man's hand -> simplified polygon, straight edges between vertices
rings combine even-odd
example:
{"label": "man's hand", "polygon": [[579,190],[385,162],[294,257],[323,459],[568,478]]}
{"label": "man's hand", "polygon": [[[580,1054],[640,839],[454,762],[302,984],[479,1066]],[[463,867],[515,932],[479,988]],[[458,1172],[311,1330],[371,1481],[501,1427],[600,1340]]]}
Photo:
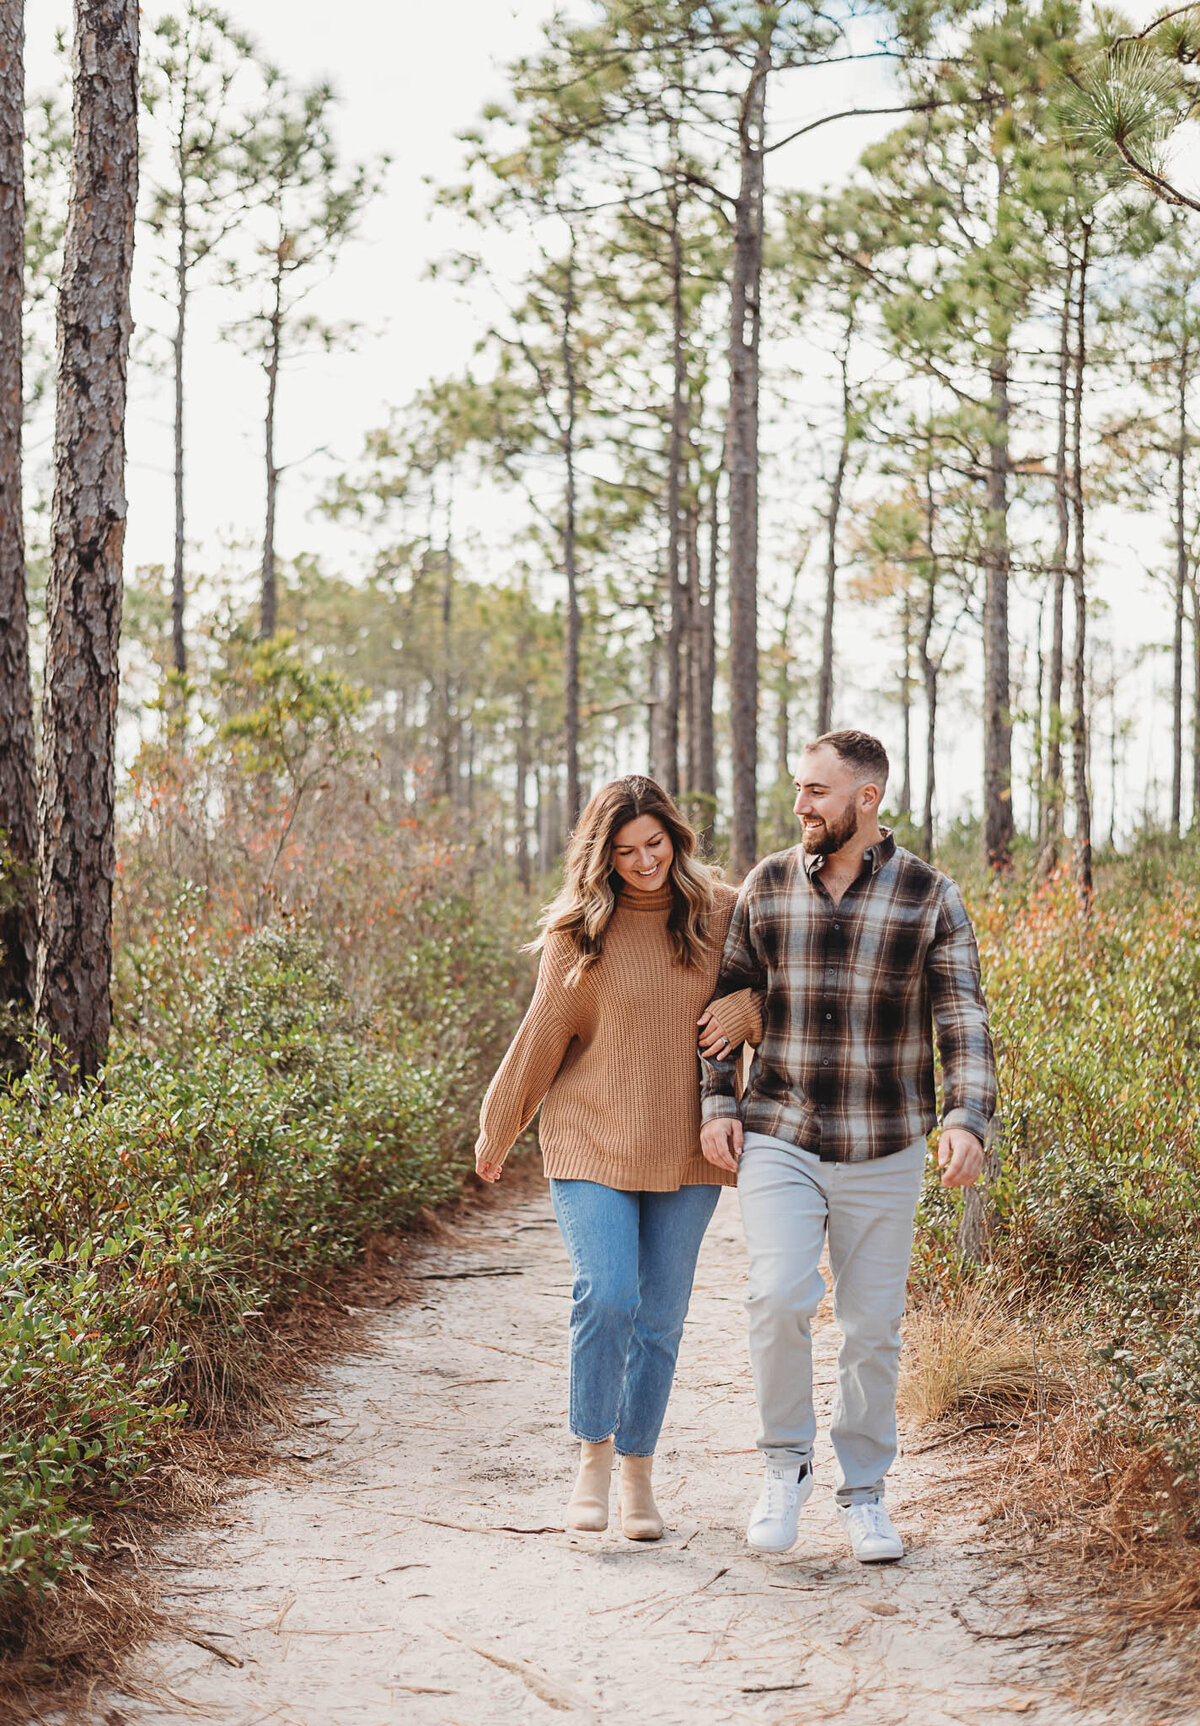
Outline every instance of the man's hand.
{"label": "man's hand", "polygon": [[706,1009],[697,1022],[699,1029],[698,1041],[700,1054],[710,1060],[719,1059],[731,1054],[731,1046],[724,1030],[710,1009]]}
{"label": "man's hand", "polygon": [[476,1157],[475,1165],[478,1176],[487,1183],[495,1183],[500,1179],[503,1169],[503,1165],[487,1158],[484,1154],[480,1153]]}
{"label": "man's hand", "polygon": [[984,1146],[974,1134],[964,1128],[949,1128],[940,1134],[937,1153],[938,1162],[942,1170],[942,1185],[947,1188],[971,1186],[977,1181],[983,1168],[985,1155]]}
{"label": "man's hand", "polygon": [[701,1130],[701,1147],[704,1157],[713,1165],[731,1172],[736,1172],[743,1147],[743,1130],[741,1121],[734,1117],[721,1117],[704,1123]]}

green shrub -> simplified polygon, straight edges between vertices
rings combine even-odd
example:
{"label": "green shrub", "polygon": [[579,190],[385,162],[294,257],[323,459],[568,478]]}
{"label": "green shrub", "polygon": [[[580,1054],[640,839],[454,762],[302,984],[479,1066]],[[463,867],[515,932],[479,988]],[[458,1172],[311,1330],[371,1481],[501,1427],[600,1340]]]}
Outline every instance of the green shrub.
{"label": "green shrub", "polygon": [[[1170,1475],[1163,1503],[1189,1532],[1200,1526],[1200,1307],[1193,1292],[1200,1274],[1200,1112],[1196,1062],[1200,1044],[1200,910],[1195,895],[1162,872],[1162,847],[1148,845],[1132,860],[1127,877],[1110,872],[1105,892],[1087,915],[1066,873],[1022,897],[1011,888],[981,896],[975,910],[998,1055],[1004,1137],[989,1274],[1004,1288],[1085,1335],[1105,1386],[1097,1419],[1129,1445],[1162,1453]],[[953,1253],[954,1206],[933,1191],[923,1201],[916,1269],[931,1283],[957,1274]]]}
{"label": "green shrub", "polygon": [[[129,1495],[179,1421],[208,1421],[236,1402],[253,1404],[269,1318],[356,1256],[367,1233],[396,1230],[457,1189],[471,1140],[481,1071],[495,1059],[514,1016],[513,976],[458,902],[455,938],[440,930],[425,937],[390,1001],[369,1018],[355,1008],[326,945],[299,918],[277,918],[216,966],[126,960],[140,987],[131,1035],[118,1047],[101,1086],[68,1096],[57,1090],[43,1061],[0,1096],[0,1203],[13,1231],[0,1246],[0,1595],[43,1592],[89,1559],[97,1514]],[[199,944],[185,917],[163,946],[169,953]]]}

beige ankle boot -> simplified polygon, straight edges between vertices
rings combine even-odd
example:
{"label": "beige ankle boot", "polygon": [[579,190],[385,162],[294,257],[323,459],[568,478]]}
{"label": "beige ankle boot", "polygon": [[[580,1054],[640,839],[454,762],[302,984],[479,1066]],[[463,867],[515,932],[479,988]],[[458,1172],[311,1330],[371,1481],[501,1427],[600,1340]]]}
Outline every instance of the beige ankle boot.
{"label": "beige ankle boot", "polygon": [[566,1527],[572,1531],[601,1532],[608,1526],[610,1485],[614,1451],[612,1438],[600,1443],[582,1441],[578,1476],[567,1508]]}
{"label": "beige ankle boot", "polygon": [[664,1525],[654,1499],[651,1482],[653,1456],[626,1456],[621,1458],[619,1482],[619,1502],[623,1535],[632,1540],[656,1540],[662,1537]]}

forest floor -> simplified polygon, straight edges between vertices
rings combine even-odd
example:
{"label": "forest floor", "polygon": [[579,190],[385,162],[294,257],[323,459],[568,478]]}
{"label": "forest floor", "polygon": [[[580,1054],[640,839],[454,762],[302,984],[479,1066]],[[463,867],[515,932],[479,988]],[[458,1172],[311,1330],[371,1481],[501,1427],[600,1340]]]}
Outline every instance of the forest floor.
{"label": "forest floor", "polygon": [[[988,1541],[979,1524],[986,1482],[941,1435],[909,1433],[890,1482],[889,1504],[910,1548],[903,1564],[862,1568],[847,1553],[834,1515],[827,1439],[797,1549],[779,1560],[751,1554],[742,1533],[759,1472],[742,1308],[744,1260],[736,1198],[725,1193],[704,1247],[656,1476],[668,1534],[656,1545],[563,1533],[562,1516],[574,1469],[564,1425],[569,1270],[543,1185],[519,1179],[442,1236],[415,1245],[399,1285],[364,1319],[364,1348],[326,1363],[302,1399],[273,1475],[231,1491],[215,1519],[169,1541],[160,1554],[162,1602],[182,1628],[132,1659],[123,1691],[97,1700],[95,1719],[114,1726],[190,1721],[301,1726],[514,1726],[567,1715],[606,1726],[713,1726],[746,1721],[765,1726],[949,1726],[991,1726],[1021,1716],[1041,1726],[1086,1726],[1157,1718],[1126,1693],[1113,1714],[1080,1689],[1081,1667],[1056,1631],[1037,1567]],[[819,1319],[815,1366],[826,1420],[838,1337],[826,1306]],[[1183,1704],[1157,1717],[1167,1726],[1200,1717]]]}

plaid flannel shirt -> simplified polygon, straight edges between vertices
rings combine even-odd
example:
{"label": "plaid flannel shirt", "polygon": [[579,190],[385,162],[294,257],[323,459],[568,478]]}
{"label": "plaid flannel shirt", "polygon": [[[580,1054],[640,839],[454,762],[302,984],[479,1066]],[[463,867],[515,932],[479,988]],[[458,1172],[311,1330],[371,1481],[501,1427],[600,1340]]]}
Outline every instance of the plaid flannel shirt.
{"label": "plaid flannel shirt", "polygon": [[863,870],[836,906],[819,878],[824,858],[806,856],[800,846],[769,857],[755,867],[743,884],[727,938],[716,993],[749,987],[765,993],[764,1030],[740,1107],[734,1092],[735,1062],[703,1061],[702,1113],[704,1120],[740,1115],[746,1129],[784,1139],[831,1161],[869,1160],[900,1151],[937,1125],[932,1029],[936,1029],[945,1087],[943,1127],[965,1127],[984,1141],[996,1104],[995,1064],[975,937],[961,894],[950,879],[898,845],[890,833],[865,854]]}

